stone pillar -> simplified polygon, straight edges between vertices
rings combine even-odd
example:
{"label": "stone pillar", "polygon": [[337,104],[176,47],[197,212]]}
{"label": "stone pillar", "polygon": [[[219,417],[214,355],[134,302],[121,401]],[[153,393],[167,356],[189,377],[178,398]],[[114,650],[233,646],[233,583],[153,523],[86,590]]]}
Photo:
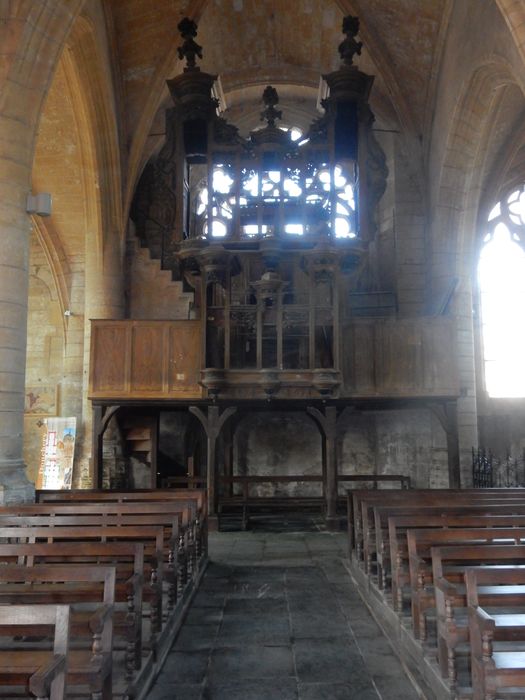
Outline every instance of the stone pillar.
{"label": "stone pillar", "polygon": [[70,311],[71,315],[66,318],[66,327],[64,351],[63,373],[60,390],[60,408],[62,416],[76,416],[79,423],[82,415],[82,394],[80,390],[83,381],[84,339],[84,262],[83,255],[79,260],[75,260],[71,267]]}
{"label": "stone pillar", "polygon": [[[26,343],[27,335],[28,275],[29,241],[31,227],[29,217],[25,212],[25,202],[27,195],[28,171],[20,164],[18,181],[12,178],[13,163],[9,161],[10,157],[17,159],[17,153],[9,153],[14,145],[1,141],[0,146],[0,239],[2,243],[0,247],[0,504],[34,500],[34,486],[27,479],[22,455],[25,384]],[[4,120],[0,118],[0,134]]]}
{"label": "stone pillar", "polygon": [[30,219],[26,211],[26,200],[30,189],[35,131],[43,100],[68,33],[82,5],[82,0],[43,0],[38,3],[3,3],[0,15],[0,43],[2,47],[2,60],[0,70],[0,361],[0,504],[34,499],[34,487],[27,479],[22,456],[27,324]]}
{"label": "stone pillar", "polygon": [[[92,456],[92,438],[93,424],[91,403],[88,399],[88,388],[90,359],[91,319],[122,319],[125,315],[123,288],[123,257],[122,234],[116,229],[97,237],[94,232],[86,236],[85,260],[85,292],[83,338],[84,357],[83,364],[83,388],[82,423],[77,453],[75,472],[75,486],[84,488],[93,487],[94,483]],[[101,251],[96,239],[105,238],[106,242]]]}
{"label": "stone pillar", "polygon": [[460,281],[457,295],[456,308],[457,338],[457,351],[460,388],[461,394],[457,402],[457,419],[461,488],[467,488],[472,486],[472,447],[478,447],[478,422],[476,392],[475,359],[474,334],[472,310],[472,292],[470,276],[465,274]]}

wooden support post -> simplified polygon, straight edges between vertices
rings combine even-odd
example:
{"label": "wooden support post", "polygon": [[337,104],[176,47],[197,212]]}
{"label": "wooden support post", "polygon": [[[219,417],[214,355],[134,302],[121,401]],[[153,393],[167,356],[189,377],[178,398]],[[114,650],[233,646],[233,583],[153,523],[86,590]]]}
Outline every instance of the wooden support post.
{"label": "wooden support post", "polygon": [[340,526],[340,522],[337,513],[338,481],[338,471],[336,447],[337,427],[337,408],[332,406],[327,406],[324,410],[324,415],[319,409],[312,407],[308,407],[307,411],[316,421],[322,434],[324,442],[324,449],[323,453],[325,464],[324,468],[325,474],[324,492],[325,502],[325,518],[328,530],[339,530]]}
{"label": "wooden support post", "polygon": [[324,514],[326,517],[326,504],[327,482],[327,451],[326,438],[323,431],[318,424],[321,433],[322,441],[321,449],[322,453],[322,482],[323,496],[325,499],[325,503]]}
{"label": "wooden support post", "polygon": [[432,402],[429,406],[440,422],[446,434],[448,458],[449,487],[457,489],[461,488],[459,443],[457,419],[457,404],[454,400],[443,403],[438,403]]}
{"label": "wooden support post", "polygon": [[[230,421],[224,429],[224,475],[228,477],[233,476],[233,455],[234,427]],[[230,482],[227,486],[227,495],[231,497],[233,494],[233,482]]]}
{"label": "wooden support post", "polygon": [[216,483],[217,479],[216,460],[216,445],[217,439],[224,424],[236,411],[237,407],[228,407],[221,414],[218,406],[208,406],[207,416],[198,406],[190,406],[189,411],[198,418],[204,428],[207,438],[207,486],[209,530],[218,530],[217,501],[217,487]]}
{"label": "wooden support post", "polygon": [[97,405],[93,405],[92,437],[92,463],[93,487],[98,489],[102,487],[103,469],[103,452],[102,448],[103,444],[102,421],[103,417],[104,407]]}

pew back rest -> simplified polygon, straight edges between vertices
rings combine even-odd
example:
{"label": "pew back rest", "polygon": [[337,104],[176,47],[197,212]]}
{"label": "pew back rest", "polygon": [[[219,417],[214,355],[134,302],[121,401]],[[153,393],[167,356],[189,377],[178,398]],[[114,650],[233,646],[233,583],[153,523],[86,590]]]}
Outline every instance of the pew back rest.
{"label": "pew back rest", "polygon": [[36,563],[56,564],[81,564],[91,560],[99,565],[107,559],[115,572],[115,580],[119,579],[119,564],[126,563],[126,570],[130,568],[127,564],[132,563],[133,575],[142,579],[144,567],[144,544],[137,542],[65,542],[43,543],[34,543],[0,544],[0,561],[3,560],[7,563],[16,563],[12,560],[19,559],[17,563],[32,566]]}
{"label": "pew back rest", "polygon": [[[467,605],[471,607],[479,606],[479,588],[483,586],[498,586],[513,589],[517,586],[521,587],[525,586],[525,568],[520,568],[513,566],[506,567],[502,566],[497,568],[479,567],[474,567],[466,568],[465,573],[465,578]],[[525,588],[523,594],[523,601],[525,604]]]}
{"label": "pew back rest", "polygon": [[470,515],[466,514],[461,515],[449,514],[445,512],[438,515],[422,514],[389,515],[388,524],[390,551],[390,557],[394,565],[397,560],[397,554],[402,543],[407,543],[407,531],[411,529],[464,528],[487,527],[525,527],[525,513],[521,515],[495,515],[474,513]]}
{"label": "pew back rest", "polygon": [[147,502],[142,501],[122,503],[118,502],[90,503],[49,503],[12,505],[0,507],[0,515],[13,515],[28,516],[32,515],[47,516],[72,515],[100,515],[100,524],[104,524],[106,518],[110,519],[123,516],[131,516],[162,514],[169,514],[173,517],[178,513],[185,527],[195,519],[196,511],[196,502],[191,500],[185,501],[173,500],[175,501]]}
{"label": "pew back rest", "polygon": [[497,540],[503,545],[512,544],[516,545],[525,544],[525,527],[523,528],[473,528],[433,529],[413,529],[407,530],[407,537],[410,575],[410,584],[413,589],[417,586],[418,579],[427,561],[432,559],[431,549],[441,545],[456,544],[470,547],[483,544],[490,544]]}
{"label": "pew back rest", "polygon": [[75,490],[40,490],[36,492],[35,499],[37,503],[52,502],[135,502],[139,501],[146,502],[188,500],[194,500],[197,504],[199,511],[205,511],[207,502],[205,489],[182,489],[178,490],[168,489],[117,491],[111,491],[103,489],[77,489]]}
{"label": "pew back rest", "polygon": [[98,583],[102,584],[102,600],[92,600],[102,604],[99,609],[102,622],[102,630],[100,634],[101,651],[110,654],[112,650],[113,640],[113,626],[112,613],[115,601],[116,571],[114,566],[99,565],[95,566],[77,565],[73,566],[60,564],[27,566],[26,565],[0,565],[0,582],[7,583],[48,583],[57,584]]}
{"label": "pew back rest", "polygon": [[[53,627],[53,636],[52,655],[48,664],[33,674],[29,680],[29,690],[38,697],[49,696],[49,700],[61,700],[65,698],[67,664],[67,656],[69,649],[70,619],[70,605],[48,605],[17,605],[1,606],[0,617],[0,635],[12,637],[14,635],[20,636],[34,634],[43,626],[46,630]],[[21,654],[31,654],[31,652],[20,650]]]}

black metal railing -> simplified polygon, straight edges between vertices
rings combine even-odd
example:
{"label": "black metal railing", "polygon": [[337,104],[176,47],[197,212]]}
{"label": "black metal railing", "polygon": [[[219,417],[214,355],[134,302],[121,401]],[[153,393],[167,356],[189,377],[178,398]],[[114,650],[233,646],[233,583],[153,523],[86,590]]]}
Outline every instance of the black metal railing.
{"label": "black metal railing", "polygon": [[508,488],[525,487],[525,449],[520,457],[512,456],[509,451],[504,459],[495,456],[490,449],[482,448],[472,448],[472,463],[473,485],[476,488]]}

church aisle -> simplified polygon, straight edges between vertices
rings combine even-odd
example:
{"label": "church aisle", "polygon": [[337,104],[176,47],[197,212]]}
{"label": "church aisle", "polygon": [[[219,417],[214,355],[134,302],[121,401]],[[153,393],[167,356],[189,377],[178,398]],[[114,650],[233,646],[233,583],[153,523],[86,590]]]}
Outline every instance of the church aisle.
{"label": "church aisle", "polygon": [[322,532],[294,533],[220,533],[210,535],[210,565],[181,631],[158,679],[148,696],[149,700],[415,700],[418,696],[381,632],[361,601],[342,563],[346,545],[345,535]]}

